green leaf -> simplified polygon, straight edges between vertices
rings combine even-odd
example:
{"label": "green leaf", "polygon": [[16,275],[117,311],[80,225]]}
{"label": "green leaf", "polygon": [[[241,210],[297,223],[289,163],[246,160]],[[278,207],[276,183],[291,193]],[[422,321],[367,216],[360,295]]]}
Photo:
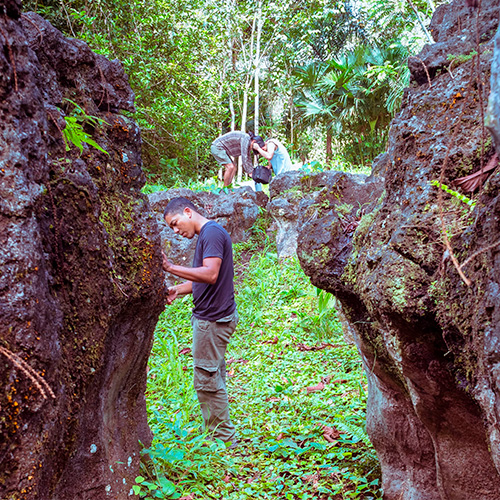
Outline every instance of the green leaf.
{"label": "green leaf", "polygon": [[170,481],[163,476],[159,477],[159,482],[162,489],[162,492],[166,495],[170,495],[176,492],[176,486]]}

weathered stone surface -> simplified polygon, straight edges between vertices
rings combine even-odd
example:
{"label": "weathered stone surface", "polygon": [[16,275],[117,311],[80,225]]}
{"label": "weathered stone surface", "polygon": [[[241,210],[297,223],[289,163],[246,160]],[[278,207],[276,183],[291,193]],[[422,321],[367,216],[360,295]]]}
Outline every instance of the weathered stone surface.
{"label": "weathered stone surface", "polygon": [[[476,32],[481,43],[490,41],[497,29],[500,6],[494,5],[490,2],[486,5],[482,5],[480,9],[471,9],[465,1],[441,5],[437,8],[432,19],[430,26],[431,33],[436,43],[430,45],[426,45],[418,57],[410,57],[408,63],[413,79],[420,84],[428,83],[428,76],[433,79],[440,71],[449,72],[454,76],[454,69],[462,63],[460,57],[468,56],[476,50]],[[478,30],[476,30],[476,16],[479,12]]]}
{"label": "weathered stone surface", "polygon": [[[488,102],[488,107],[486,119],[486,124],[494,139],[497,151],[500,152],[500,57],[494,57],[491,64],[491,91]],[[494,41],[494,50],[495,54],[500,54],[500,29],[498,29]]]}
{"label": "weathered stone surface", "polygon": [[[266,207],[274,220],[277,228],[276,237],[277,251],[280,258],[295,255],[300,231],[304,225],[310,223],[321,228],[315,232],[322,235],[316,243],[320,249],[326,242],[325,238],[335,238],[340,235],[331,233],[328,228],[336,221],[343,227],[342,231],[353,232],[362,215],[373,209],[374,203],[381,195],[383,186],[381,177],[374,175],[369,178],[364,175],[358,175],[341,172],[329,171],[313,174],[296,171],[291,171],[276,177],[270,185],[270,201]],[[309,224],[307,230],[312,230]]]}
{"label": "weathered stone surface", "polygon": [[[120,64],[93,54],[84,43],[66,38],[40,17],[30,12],[19,18],[18,2],[0,2],[0,9],[7,4],[7,16],[0,17],[0,237],[0,498],[5,499],[50,500],[127,499],[139,470],[139,439],[146,445],[152,436],[147,425],[145,401],[146,369],[154,327],[164,305],[159,234],[156,222],[140,189],[144,182],[141,166],[139,130],[135,122],[116,113],[120,110],[133,110],[133,94]],[[74,107],[66,98],[78,103],[86,112],[109,123],[97,128],[86,122],[84,128],[109,154],[84,145],[81,155],[76,147],[66,153],[61,131],[67,126],[64,117]],[[18,366],[17,355],[45,380],[55,397]]]}
{"label": "weathered stone surface", "polygon": [[[457,199],[443,194],[443,223],[459,263],[470,261],[462,268],[473,284],[467,286],[457,273],[443,242],[438,192],[429,182],[439,179],[444,164],[444,183],[478,170],[494,153],[490,137],[482,134],[480,103],[488,96],[494,32],[498,25],[499,1],[482,1],[479,15],[480,67],[472,57],[456,60],[451,73],[436,71],[445,64],[446,54],[467,55],[476,47],[475,16],[466,17],[462,0],[438,8],[433,21],[437,43],[419,55],[429,70],[432,86],[413,60],[409,62],[415,82],[406,92],[402,108],[392,125],[387,152],[386,195],[375,210],[362,218],[351,240],[339,227],[339,221],[332,217],[331,236],[326,236],[328,221],[311,221],[302,229],[298,252],[302,265],[316,285],[337,295],[355,332],[355,340],[362,357],[369,382],[367,428],[382,465],[384,498],[388,500],[492,500],[500,498],[500,424],[500,246],[493,245],[500,240],[500,173],[494,173],[482,189],[473,212]],[[478,95],[477,74],[484,85],[483,99]]]}
{"label": "weathered stone surface", "polygon": [[[169,258],[174,264],[191,266],[197,238],[190,240],[174,233],[165,222],[163,216],[165,208],[170,200],[176,197],[182,196],[192,201],[199,210],[201,214],[208,218],[216,221],[226,229],[230,235],[233,243],[245,241],[250,237],[249,231],[255,222],[259,214],[259,206],[267,201],[265,197],[260,196],[248,186],[225,193],[216,194],[211,192],[201,191],[195,192],[185,188],[177,188],[155,193],[149,195],[149,201],[156,218],[161,237],[162,247]],[[177,278],[168,275],[168,284],[172,284]]]}

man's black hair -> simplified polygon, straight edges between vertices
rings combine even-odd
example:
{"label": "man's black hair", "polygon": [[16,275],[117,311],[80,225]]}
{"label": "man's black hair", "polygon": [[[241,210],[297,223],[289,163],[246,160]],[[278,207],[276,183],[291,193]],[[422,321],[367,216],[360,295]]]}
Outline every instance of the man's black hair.
{"label": "man's black hair", "polygon": [[196,206],[188,199],[184,197],[176,197],[171,200],[167,205],[165,209],[163,214],[164,218],[168,215],[174,215],[183,213],[185,208],[189,208],[194,211],[199,212]]}
{"label": "man's black hair", "polygon": [[[257,135],[256,136],[253,132],[249,131],[248,134],[249,135],[251,140],[255,141],[259,146],[259,147],[263,148],[265,146],[265,142],[261,136]],[[257,151],[252,149],[253,155],[257,157],[261,154]]]}

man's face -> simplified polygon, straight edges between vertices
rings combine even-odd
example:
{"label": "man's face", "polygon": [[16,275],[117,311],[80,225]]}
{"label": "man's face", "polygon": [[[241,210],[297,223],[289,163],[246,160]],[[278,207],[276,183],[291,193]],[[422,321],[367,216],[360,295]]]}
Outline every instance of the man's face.
{"label": "man's face", "polygon": [[187,208],[180,214],[168,214],[164,217],[166,222],[171,228],[177,234],[189,239],[193,238],[195,234],[195,230],[194,223],[192,219],[192,214],[191,209]]}

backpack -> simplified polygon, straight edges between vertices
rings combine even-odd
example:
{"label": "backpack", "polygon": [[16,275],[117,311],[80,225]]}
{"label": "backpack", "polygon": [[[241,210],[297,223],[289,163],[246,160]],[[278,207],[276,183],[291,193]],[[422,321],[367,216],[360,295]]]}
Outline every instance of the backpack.
{"label": "backpack", "polygon": [[267,184],[270,182],[272,177],[271,170],[263,166],[259,165],[253,169],[252,178],[256,183]]}

